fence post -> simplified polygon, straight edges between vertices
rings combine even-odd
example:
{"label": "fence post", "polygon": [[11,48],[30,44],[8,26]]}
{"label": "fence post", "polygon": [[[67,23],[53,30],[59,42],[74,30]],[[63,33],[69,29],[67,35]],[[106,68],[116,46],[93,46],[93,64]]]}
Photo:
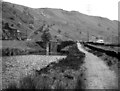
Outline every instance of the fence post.
{"label": "fence post", "polygon": [[49,42],[47,42],[46,45],[46,55],[49,55]]}

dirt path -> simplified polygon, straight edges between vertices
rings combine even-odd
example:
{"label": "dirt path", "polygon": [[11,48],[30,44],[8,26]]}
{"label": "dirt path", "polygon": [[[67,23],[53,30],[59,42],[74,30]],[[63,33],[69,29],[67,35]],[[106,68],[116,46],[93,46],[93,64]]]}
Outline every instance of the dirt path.
{"label": "dirt path", "polygon": [[117,83],[118,85],[117,80],[117,78],[115,72],[110,70],[108,66],[104,63],[104,61],[99,58],[91,53],[88,52],[83,49],[80,43],[77,43],[77,45],[78,49],[86,54],[85,63],[83,66],[86,68],[85,74],[86,76],[86,83],[85,81],[86,85],[86,89],[110,89],[114,88],[113,89],[117,88]]}

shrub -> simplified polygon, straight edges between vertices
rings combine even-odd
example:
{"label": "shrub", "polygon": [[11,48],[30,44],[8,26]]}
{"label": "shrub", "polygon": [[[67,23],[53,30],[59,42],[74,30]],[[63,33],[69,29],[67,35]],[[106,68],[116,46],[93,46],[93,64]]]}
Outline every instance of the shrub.
{"label": "shrub", "polygon": [[33,80],[30,76],[26,76],[28,77],[24,77],[21,81],[20,79],[20,89],[35,89],[34,82],[33,84]]}
{"label": "shrub", "polygon": [[17,84],[16,83],[13,83],[9,84],[8,88],[4,90],[6,91],[10,91],[12,89],[17,89]]}
{"label": "shrub", "polygon": [[50,87],[52,83],[52,79],[49,78],[51,77],[45,76],[40,76],[42,75],[38,76],[34,79],[35,87],[37,89],[51,89],[51,87]]}

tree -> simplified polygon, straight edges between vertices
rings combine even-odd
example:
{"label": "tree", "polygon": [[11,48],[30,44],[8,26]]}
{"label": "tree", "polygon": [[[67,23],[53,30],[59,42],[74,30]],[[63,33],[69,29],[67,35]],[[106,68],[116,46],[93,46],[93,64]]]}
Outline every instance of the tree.
{"label": "tree", "polygon": [[49,43],[52,38],[50,32],[49,33],[49,28],[48,28],[44,30],[42,36],[41,37],[43,41],[44,43],[45,41],[46,47],[46,55],[49,55]]}
{"label": "tree", "polygon": [[58,31],[59,35],[61,32],[61,30],[59,28]]}

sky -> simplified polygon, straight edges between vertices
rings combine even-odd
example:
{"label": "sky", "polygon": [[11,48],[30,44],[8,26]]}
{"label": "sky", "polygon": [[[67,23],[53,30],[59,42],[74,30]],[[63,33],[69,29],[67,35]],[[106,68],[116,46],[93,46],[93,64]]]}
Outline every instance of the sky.
{"label": "sky", "polygon": [[74,10],[75,11],[79,11],[81,13],[94,16],[99,16],[103,17],[108,18],[111,20],[118,20],[118,3],[120,0],[2,0],[5,1],[13,3],[22,5],[27,6],[33,8],[58,8],[70,11]]}

